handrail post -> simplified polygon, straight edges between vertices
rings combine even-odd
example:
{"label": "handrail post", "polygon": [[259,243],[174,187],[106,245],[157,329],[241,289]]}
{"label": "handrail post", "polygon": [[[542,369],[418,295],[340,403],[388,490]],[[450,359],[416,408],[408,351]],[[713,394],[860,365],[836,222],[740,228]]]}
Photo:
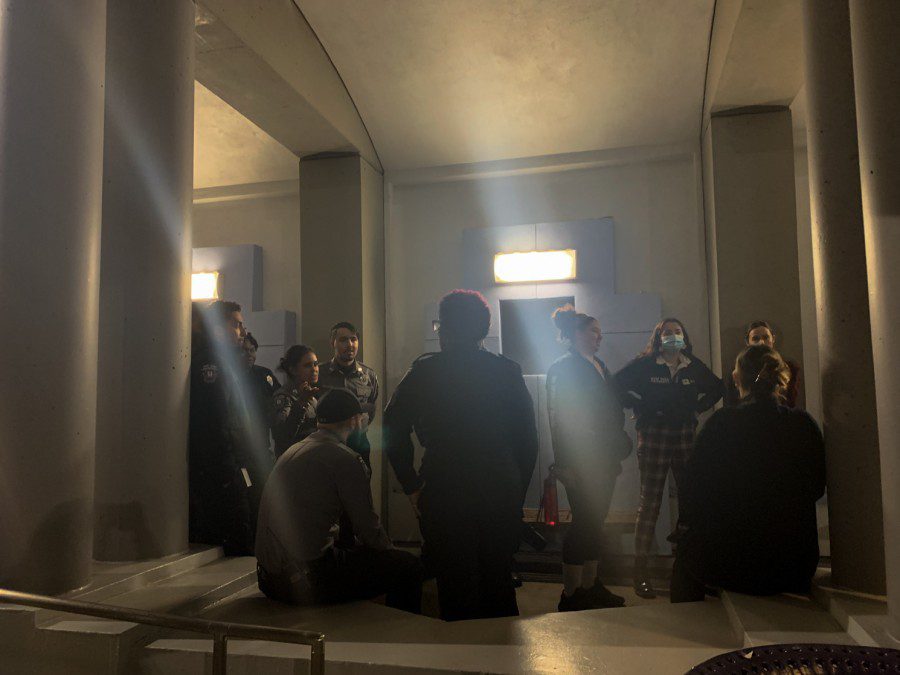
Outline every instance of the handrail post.
{"label": "handrail post", "polygon": [[227,635],[221,632],[217,631],[213,633],[213,656],[212,675],[227,675]]}
{"label": "handrail post", "polygon": [[311,649],[310,658],[310,675],[324,675],[325,667],[324,640],[320,638],[310,645]]}

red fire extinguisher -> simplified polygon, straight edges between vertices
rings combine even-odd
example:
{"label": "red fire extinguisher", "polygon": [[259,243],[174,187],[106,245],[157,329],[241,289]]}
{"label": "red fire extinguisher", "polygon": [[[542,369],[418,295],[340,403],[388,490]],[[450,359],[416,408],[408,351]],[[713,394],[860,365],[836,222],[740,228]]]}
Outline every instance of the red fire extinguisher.
{"label": "red fire extinguisher", "polygon": [[549,473],[543,484],[543,492],[539,508],[538,521],[546,524],[550,526],[554,526],[558,523],[559,515],[557,485],[557,480],[551,465]]}

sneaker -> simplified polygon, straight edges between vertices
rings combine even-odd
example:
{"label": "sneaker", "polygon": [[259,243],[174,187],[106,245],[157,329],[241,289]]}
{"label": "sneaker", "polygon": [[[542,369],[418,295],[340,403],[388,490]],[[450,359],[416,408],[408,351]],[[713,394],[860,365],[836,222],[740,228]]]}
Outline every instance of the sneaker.
{"label": "sneaker", "polygon": [[595,608],[612,608],[623,607],[625,604],[625,598],[613,593],[601,583],[598,578],[593,587],[587,589]]}
{"label": "sneaker", "polygon": [[635,577],[633,587],[635,592],[640,598],[651,599],[658,597],[648,577],[644,576]]}
{"label": "sneaker", "polygon": [[564,591],[562,592],[558,606],[558,612],[579,611],[591,609],[595,609],[592,599],[588,591],[583,588],[579,588],[571,595],[566,595]]}

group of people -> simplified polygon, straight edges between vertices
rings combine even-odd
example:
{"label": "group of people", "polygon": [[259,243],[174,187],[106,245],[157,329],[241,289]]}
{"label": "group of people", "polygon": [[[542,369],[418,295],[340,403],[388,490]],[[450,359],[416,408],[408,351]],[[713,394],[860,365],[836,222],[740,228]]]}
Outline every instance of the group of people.
{"label": "group of people", "polygon": [[[294,603],[329,603],[384,595],[389,606],[420,612],[421,584],[427,573],[436,577],[441,618],[451,620],[517,615],[513,560],[522,536],[522,509],[540,446],[533,404],[518,364],[482,348],[492,320],[488,304],[478,292],[459,290],[447,294],[439,304],[440,351],[419,356],[394,390],[383,416],[383,449],[418,518],[423,539],[421,558],[393,546],[373,506],[367,428],[376,413],[379,390],[375,373],[357,360],[360,337],[351,323],[337,323],[331,331],[332,359],[323,365],[309,346],[295,345],[282,357],[283,386],[270,371],[254,365],[255,342],[245,329],[239,306],[218,301],[201,313],[207,319],[195,331],[191,384],[191,540],[223,546],[230,555],[257,555],[259,587],[269,598]],[[821,434],[809,415],[790,406],[798,375],[774,349],[774,332],[764,321],[752,324],[732,375],[737,403],[714,412],[697,435],[698,416],[713,407],[726,393],[723,383],[694,355],[686,327],[674,317],[658,323],[644,352],[613,376],[597,356],[603,333],[597,320],[566,305],[552,315],[567,351],[547,372],[548,410],[555,462],[552,472],[564,484],[573,516],[563,546],[563,585],[559,611],[623,606],[624,599],[603,586],[600,565],[603,528],[622,463],[633,447],[625,428],[625,409],[634,411],[641,485],[635,539],[634,591],[647,598],[655,595],[647,567],[667,474],[673,473],[679,494],[679,524],[670,536],[676,548],[671,595],[673,601],[700,600],[711,586],[763,594],[807,589],[818,559],[815,501],[824,492],[824,455]],[[413,433],[425,451],[417,467]]]}
{"label": "group of people", "polygon": [[622,460],[631,453],[631,442],[624,430],[624,409],[632,409],[636,423],[640,497],[635,533],[634,591],[647,599],[656,595],[647,567],[667,477],[672,472],[679,495],[679,523],[668,538],[677,549],[671,591],[672,602],[701,600],[707,588],[723,588],[759,594],[807,590],[819,558],[815,503],[824,493],[824,446],[820,431],[810,416],[796,408],[799,368],[785,361],[774,348],[775,335],[769,323],[757,320],[746,329],[745,346],[730,377],[736,394],[734,404],[714,412],[697,435],[698,416],[712,408],[726,393],[722,382],[695,355],[684,323],[672,317],[658,322],[644,351],[613,376],[596,356],[602,336],[598,320],[566,305],[552,316],[569,351],[552,365],[547,376],[548,404],[555,459],[553,472],[565,486],[573,519],[562,549],[564,589],[559,604],[560,611],[620,606],[624,599],[609,592],[598,580],[598,561],[603,527]]}

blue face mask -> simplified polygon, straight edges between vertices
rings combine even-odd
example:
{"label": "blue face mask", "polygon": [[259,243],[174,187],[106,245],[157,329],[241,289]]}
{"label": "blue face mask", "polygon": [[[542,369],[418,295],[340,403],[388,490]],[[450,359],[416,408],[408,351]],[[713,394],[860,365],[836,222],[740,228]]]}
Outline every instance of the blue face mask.
{"label": "blue face mask", "polygon": [[679,351],[685,348],[685,342],[683,336],[679,335],[669,335],[661,337],[661,343],[662,349],[669,351]]}

